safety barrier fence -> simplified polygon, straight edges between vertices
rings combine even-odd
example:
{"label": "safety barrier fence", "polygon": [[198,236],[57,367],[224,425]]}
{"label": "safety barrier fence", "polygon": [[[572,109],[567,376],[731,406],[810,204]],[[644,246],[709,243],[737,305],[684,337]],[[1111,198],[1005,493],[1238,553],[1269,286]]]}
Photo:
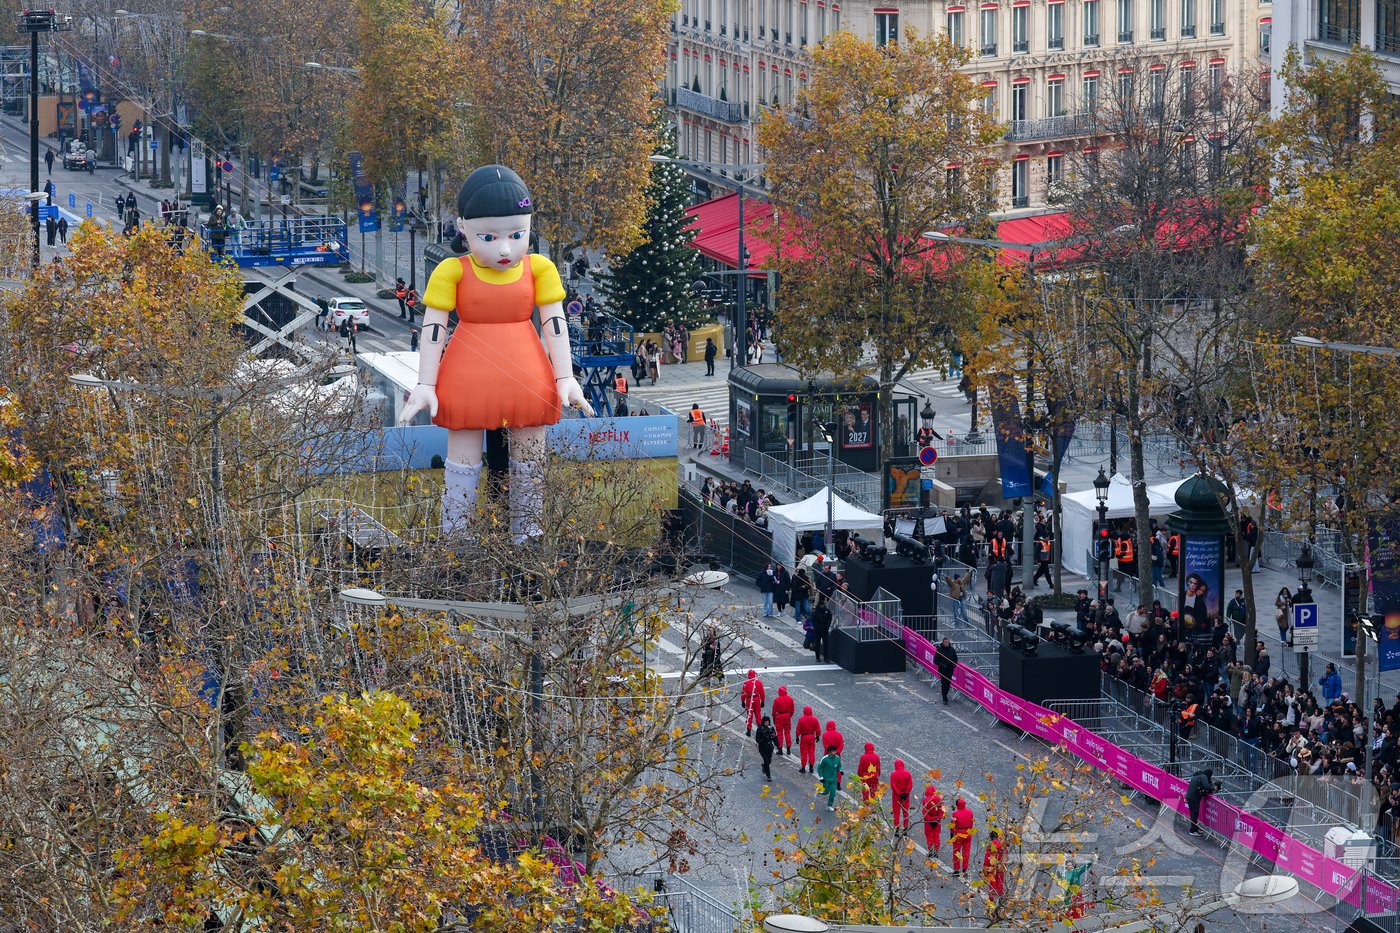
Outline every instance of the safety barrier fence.
{"label": "safety barrier fence", "polygon": [[683,877],[660,871],[644,872],[641,877],[652,890],[651,914],[655,919],[654,933],[737,933],[743,926],[736,912]]}
{"label": "safety barrier fence", "polygon": [[880,478],[837,461],[833,466],[827,456],[821,453],[804,454],[792,462],[746,447],[744,451],[743,467],[746,472],[757,474],[766,484],[780,486],[795,497],[804,499],[831,484],[839,495],[865,510],[878,513],[881,509]]}
{"label": "safety barrier fence", "polygon": [[[1139,757],[1066,716],[1002,690],[987,675],[960,661],[953,672],[953,686],[1001,721],[1063,749],[1146,796],[1179,813],[1187,812],[1185,793],[1189,782]],[[1373,873],[1352,867],[1323,853],[1260,816],[1214,797],[1207,797],[1200,806],[1200,823],[1226,839],[1250,851],[1340,901],[1363,908],[1368,913],[1394,913],[1400,905],[1400,889]],[[907,625],[903,627],[904,648],[915,663],[937,677],[936,644]]]}

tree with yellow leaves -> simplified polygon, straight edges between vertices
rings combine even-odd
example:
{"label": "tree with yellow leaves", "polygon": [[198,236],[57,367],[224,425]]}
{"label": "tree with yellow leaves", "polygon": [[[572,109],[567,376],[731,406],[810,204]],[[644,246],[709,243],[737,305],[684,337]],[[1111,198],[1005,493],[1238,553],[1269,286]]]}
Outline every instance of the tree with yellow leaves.
{"label": "tree with yellow leaves", "polygon": [[[774,109],[763,118],[758,137],[768,156],[766,172],[781,233],[782,302],[775,316],[786,360],[801,370],[873,375],[880,383],[882,398],[889,399],[895,383],[912,369],[948,359],[953,329],[972,313],[996,276],[985,262],[960,255],[932,254],[924,232],[948,228],[973,229],[984,223],[990,208],[984,150],[999,134],[992,120],[976,106],[982,94],[961,68],[969,55],[942,36],[908,36],[883,48],[847,32],[838,32],[813,51],[813,79],[791,112]],[[881,452],[887,456],[893,442],[893,408],[881,405]]]}
{"label": "tree with yellow leaves", "polygon": [[492,0],[466,0],[458,6],[464,27],[459,36],[468,88],[493,160],[511,166],[525,179],[538,205],[534,223],[544,244],[555,258],[572,248],[602,249],[624,255],[641,241],[649,163],[656,142],[653,117],[657,84],[662,76],[668,24],[674,6],[667,0],[548,0],[507,6]]}

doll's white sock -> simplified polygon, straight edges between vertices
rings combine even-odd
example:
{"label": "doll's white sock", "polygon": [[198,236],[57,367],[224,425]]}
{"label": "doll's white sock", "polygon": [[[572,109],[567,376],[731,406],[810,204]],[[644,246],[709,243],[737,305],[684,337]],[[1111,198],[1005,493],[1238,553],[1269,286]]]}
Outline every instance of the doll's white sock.
{"label": "doll's white sock", "polygon": [[448,460],[445,463],[445,485],[442,502],[442,529],[444,534],[450,534],[466,530],[476,516],[478,488],[483,464],[465,465]]}
{"label": "doll's white sock", "polygon": [[543,504],[543,492],[540,463],[533,461],[521,461],[510,459],[510,486],[511,530],[516,543],[521,543],[528,539],[540,536],[542,532],[540,522]]}

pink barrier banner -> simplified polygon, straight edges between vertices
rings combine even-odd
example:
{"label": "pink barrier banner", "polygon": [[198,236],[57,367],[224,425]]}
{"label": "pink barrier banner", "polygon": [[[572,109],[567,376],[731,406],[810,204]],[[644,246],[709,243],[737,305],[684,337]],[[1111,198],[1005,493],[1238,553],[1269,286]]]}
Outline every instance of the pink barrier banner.
{"label": "pink barrier banner", "polygon": [[[1067,718],[1003,690],[980,673],[959,662],[951,679],[954,686],[1001,720],[1062,748],[1180,814],[1188,812],[1184,796],[1189,782],[1135,756]],[[1211,796],[1202,802],[1200,823],[1273,862],[1276,866],[1355,907],[1361,902],[1362,872],[1324,854],[1251,813],[1245,812]],[[1365,879],[1367,913],[1394,912],[1400,904],[1400,889],[1373,875]],[[937,677],[934,644],[908,627],[904,628],[906,651],[916,663]]]}

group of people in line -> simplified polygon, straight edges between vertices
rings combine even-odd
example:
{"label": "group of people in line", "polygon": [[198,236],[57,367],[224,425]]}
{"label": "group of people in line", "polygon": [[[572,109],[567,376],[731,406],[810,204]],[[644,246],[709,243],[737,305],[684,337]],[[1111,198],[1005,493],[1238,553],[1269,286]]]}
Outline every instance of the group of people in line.
{"label": "group of people in line", "polygon": [[707,505],[719,508],[731,515],[744,518],[760,527],[768,527],[768,509],[780,504],[778,498],[762,488],[755,489],[748,479],[738,482],[723,480],[716,482],[712,477],[706,477],[700,491],[703,502]]}
{"label": "group of people in line", "polygon": [[[828,811],[833,811],[844,780],[844,737],[833,718],[823,725],[808,705],[794,723],[795,701],[786,686],[780,686],[766,715],[767,690],[756,670],[750,670],[739,692],[744,712],[746,735],[753,736],[758,747],[765,782],[773,781],[771,766],[775,755],[791,757],[794,741],[798,749],[799,773],[813,774],[819,781],[819,794],[825,797]],[[948,823],[947,839],[952,849],[952,872],[965,877],[969,873],[975,818],[964,796],[956,798],[951,814],[933,781],[925,783],[919,813],[928,858],[938,859],[944,839],[943,824]],[[878,807],[887,789],[890,794],[891,820],[897,832],[908,833],[912,826],[911,809],[915,780],[902,759],[897,759],[887,779],[882,771],[882,760],[873,742],[866,742],[856,765],[862,805]],[[982,877],[989,894],[999,898],[1005,891],[1005,854],[998,833],[991,830],[983,858]],[[824,755],[817,760],[819,746]]]}

